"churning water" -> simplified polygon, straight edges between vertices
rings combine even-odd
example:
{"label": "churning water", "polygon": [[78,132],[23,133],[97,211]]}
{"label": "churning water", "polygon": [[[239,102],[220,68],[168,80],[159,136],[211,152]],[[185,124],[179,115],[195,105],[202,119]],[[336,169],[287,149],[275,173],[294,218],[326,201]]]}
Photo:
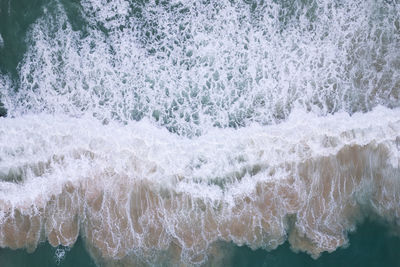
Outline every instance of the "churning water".
{"label": "churning water", "polygon": [[[258,249],[274,250],[287,240],[293,250],[306,252],[314,258],[348,244],[348,233],[366,218],[386,223],[395,235],[400,232],[400,7],[399,1],[279,0],[242,1],[214,0],[195,1],[61,0],[24,2],[3,0],[0,13],[0,111],[8,115],[0,120],[0,247],[34,249],[45,239],[53,246],[72,246],[80,236],[93,259],[100,265],[221,265],[231,253],[230,244]],[[56,254],[63,258],[65,250],[57,250]]]}

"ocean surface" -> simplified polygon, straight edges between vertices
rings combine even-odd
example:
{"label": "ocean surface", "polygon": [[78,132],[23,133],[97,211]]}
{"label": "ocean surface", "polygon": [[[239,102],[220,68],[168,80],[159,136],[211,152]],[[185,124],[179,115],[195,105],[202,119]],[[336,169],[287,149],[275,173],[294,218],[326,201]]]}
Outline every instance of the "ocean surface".
{"label": "ocean surface", "polygon": [[400,30],[400,0],[258,0],[146,1],[142,0],[0,0],[0,266],[343,266],[400,266]]}

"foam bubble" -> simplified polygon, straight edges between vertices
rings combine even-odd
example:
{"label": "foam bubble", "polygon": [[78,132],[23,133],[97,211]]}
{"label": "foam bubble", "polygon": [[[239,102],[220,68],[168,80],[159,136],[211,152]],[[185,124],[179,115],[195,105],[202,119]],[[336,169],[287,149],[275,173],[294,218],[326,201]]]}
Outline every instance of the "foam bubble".
{"label": "foam bubble", "polygon": [[202,264],[219,259],[217,251],[230,251],[218,242],[230,242],[255,248],[274,249],[288,239],[293,249],[305,251],[316,257],[323,251],[332,251],[347,244],[347,232],[355,229],[357,223],[368,215],[388,222],[397,230],[400,213],[400,185],[398,181],[400,162],[400,111],[379,107],[368,113],[350,116],[345,113],[324,117],[299,112],[277,126],[255,125],[238,130],[220,129],[194,139],[182,138],[143,121],[122,126],[113,122],[105,126],[91,117],[77,119],[62,116],[40,115],[1,119],[0,130],[1,153],[0,170],[0,246],[5,247],[35,249],[38,243],[47,239],[52,246],[73,246],[80,232],[92,255],[100,262],[111,264],[117,262],[128,264],[155,264],[167,260],[171,264]]}
{"label": "foam bubble", "polygon": [[55,257],[55,260],[58,266],[61,262],[62,262],[66,255],[66,254],[69,250],[69,248],[67,247],[65,248],[58,248],[56,249],[54,257]]}
{"label": "foam bubble", "polygon": [[2,36],[0,33],[0,49],[2,49],[4,45],[4,41]]}

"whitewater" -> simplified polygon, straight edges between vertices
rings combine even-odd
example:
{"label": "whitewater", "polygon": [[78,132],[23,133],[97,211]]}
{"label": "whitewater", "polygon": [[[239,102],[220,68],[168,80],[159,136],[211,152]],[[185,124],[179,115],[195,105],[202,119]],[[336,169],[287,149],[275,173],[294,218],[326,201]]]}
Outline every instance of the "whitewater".
{"label": "whitewater", "polygon": [[[253,249],[273,250],[288,240],[292,250],[307,252],[313,258],[348,245],[348,234],[367,218],[385,223],[395,236],[400,232],[400,4],[396,1],[263,1],[259,2],[233,1],[107,1],[83,0],[78,3],[48,1],[41,7],[42,15],[32,23],[26,35],[27,49],[18,65],[16,78],[10,71],[0,74],[0,99],[8,114],[0,120],[0,247],[23,248],[32,253],[40,243],[47,241],[53,246],[73,246],[79,236],[98,265],[167,265],[221,265],[221,259],[230,253],[225,244],[246,245]],[[4,35],[0,40],[0,49],[8,44]]]}

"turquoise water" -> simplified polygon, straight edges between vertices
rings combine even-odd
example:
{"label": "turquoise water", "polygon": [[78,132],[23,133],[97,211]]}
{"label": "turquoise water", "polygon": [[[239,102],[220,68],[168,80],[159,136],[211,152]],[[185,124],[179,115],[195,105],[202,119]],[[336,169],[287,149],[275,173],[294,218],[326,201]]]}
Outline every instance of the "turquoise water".
{"label": "turquoise water", "polygon": [[[321,257],[316,260],[311,259],[306,253],[294,253],[290,248],[288,243],[284,244],[277,249],[269,252],[262,250],[258,250],[254,251],[247,247],[236,247],[231,259],[227,260],[228,266],[270,266],[274,267],[285,266],[342,266],[400,266],[400,260],[398,256],[398,252],[400,248],[400,239],[392,236],[388,232],[387,228],[375,223],[367,222],[359,226],[356,233],[350,234],[350,246],[331,253],[324,253]],[[86,251],[80,238],[71,249],[65,252],[65,256],[61,260],[57,261],[56,254],[56,248],[51,247],[48,243],[40,245],[34,253],[29,254],[22,250],[14,251],[7,249],[0,250],[0,260],[1,266],[13,267],[58,266],[96,266]]]}
{"label": "turquoise water", "polygon": [[[82,241],[79,239],[76,243],[73,248],[65,248],[61,247],[59,251],[47,243],[44,243],[39,246],[34,253],[29,254],[23,250],[19,250],[1,249],[0,254],[0,260],[1,266],[28,266],[96,266],[85,249]],[[59,257],[60,251],[64,252],[64,257]]]}
{"label": "turquoise water", "polygon": [[0,266],[148,266],[379,266],[400,266],[400,223],[400,2],[379,0],[360,1],[316,0],[215,1],[51,0],[0,0]]}
{"label": "turquoise water", "polygon": [[316,260],[311,259],[309,256],[303,253],[293,253],[290,249],[288,243],[286,243],[274,251],[266,252],[261,250],[253,251],[247,248],[241,248],[237,250],[234,256],[234,265],[237,266],[340,266],[400,266],[400,261],[397,255],[400,243],[399,239],[390,235],[385,227],[369,222],[367,222],[359,226],[356,233],[350,234],[350,247],[340,249],[332,253],[324,253],[321,257]]}

